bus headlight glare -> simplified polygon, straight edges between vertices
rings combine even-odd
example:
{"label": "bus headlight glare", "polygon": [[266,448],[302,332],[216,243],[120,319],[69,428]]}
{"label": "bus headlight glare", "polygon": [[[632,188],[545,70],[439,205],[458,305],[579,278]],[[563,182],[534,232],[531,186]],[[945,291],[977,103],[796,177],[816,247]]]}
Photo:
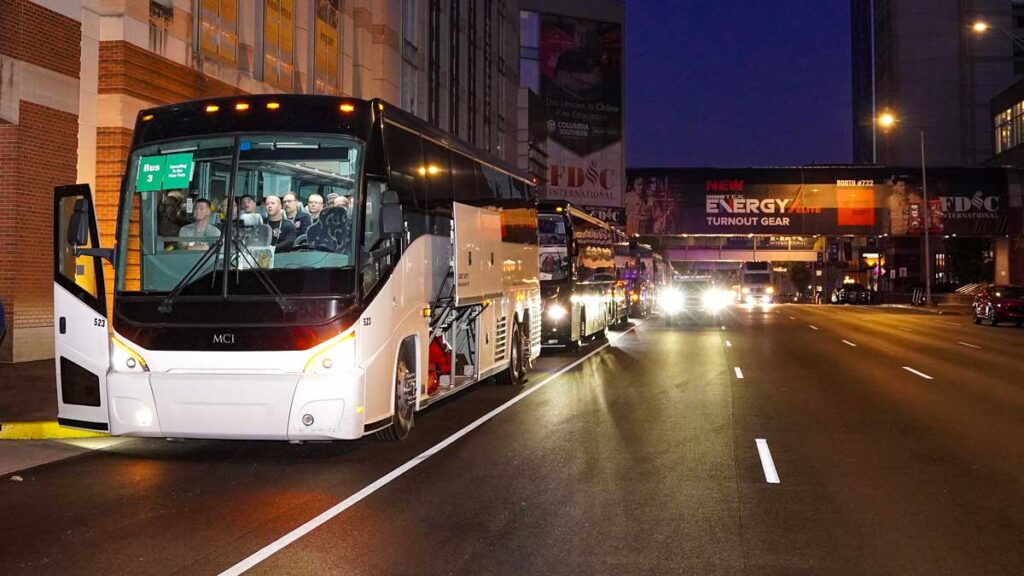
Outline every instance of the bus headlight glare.
{"label": "bus headlight glare", "polygon": [[710,289],[702,294],[702,303],[705,309],[712,312],[716,312],[720,311],[727,306],[729,301],[731,298],[731,294],[715,289]]}
{"label": "bus headlight glare", "polygon": [[684,306],[684,296],[682,292],[673,288],[666,288],[659,294],[659,303],[662,311],[668,314],[673,314],[679,312]]}
{"label": "bus headlight glare", "polygon": [[323,373],[354,368],[356,364],[355,335],[352,331],[334,339],[310,358],[305,365],[304,372],[309,373]]}
{"label": "bus headlight glare", "polygon": [[149,372],[148,366],[144,359],[136,352],[130,348],[126,343],[116,336],[111,336],[111,355],[110,360],[112,369],[119,372]]}
{"label": "bus headlight glare", "polygon": [[557,321],[565,317],[568,313],[567,309],[563,305],[555,303],[548,306],[545,311],[549,319]]}

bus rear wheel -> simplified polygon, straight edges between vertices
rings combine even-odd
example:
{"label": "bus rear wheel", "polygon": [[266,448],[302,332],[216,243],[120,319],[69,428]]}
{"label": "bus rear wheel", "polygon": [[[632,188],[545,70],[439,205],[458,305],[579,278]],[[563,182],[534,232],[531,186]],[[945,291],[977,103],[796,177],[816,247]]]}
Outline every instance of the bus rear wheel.
{"label": "bus rear wheel", "polygon": [[501,385],[514,385],[524,381],[526,370],[528,360],[524,360],[524,342],[523,333],[519,323],[515,322],[512,328],[511,338],[509,352],[509,364],[507,368],[495,376],[497,383]]}
{"label": "bus rear wheel", "polygon": [[381,440],[390,442],[401,441],[408,437],[414,424],[414,413],[416,382],[416,374],[409,370],[405,356],[399,358],[395,372],[394,411],[391,425],[377,433],[377,437]]}

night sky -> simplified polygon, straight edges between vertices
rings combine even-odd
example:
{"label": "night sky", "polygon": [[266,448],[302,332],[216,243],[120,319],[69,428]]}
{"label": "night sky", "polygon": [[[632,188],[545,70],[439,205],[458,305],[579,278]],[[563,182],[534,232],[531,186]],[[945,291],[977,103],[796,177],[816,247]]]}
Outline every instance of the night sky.
{"label": "night sky", "polygon": [[626,0],[626,166],[789,166],[813,163],[848,163],[852,159],[849,0]]}

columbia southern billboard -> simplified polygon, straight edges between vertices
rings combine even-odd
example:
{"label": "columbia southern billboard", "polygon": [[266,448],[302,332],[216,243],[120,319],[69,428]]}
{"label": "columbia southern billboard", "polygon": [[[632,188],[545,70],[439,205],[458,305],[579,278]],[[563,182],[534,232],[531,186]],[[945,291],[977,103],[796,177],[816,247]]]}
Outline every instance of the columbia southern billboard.
{"label": "columbia southern billboard", "polygon": [[1009,227],[1008,176],[1006,170],[995,168],[939,168],[928,171],[929,223],[925,222],[924,194],[918,168],[813,168],[719,169],[629,169],[624,199],[627,234],[660,234],[882,235],[907,236],[921,235],[927,226],[931,234],[974,236],[1006,234]]}
{"label": "columbia southern billboard", "polygon": [[546,116],[548,165],[549,169],[546,198],[567,200],[613,224],[623,225],[622,192],[624,185],[624,158],[622,138],[623,67],[622,52],[622,25],[547,14],[542,14],[539,57],[540,71],[540,95]]}

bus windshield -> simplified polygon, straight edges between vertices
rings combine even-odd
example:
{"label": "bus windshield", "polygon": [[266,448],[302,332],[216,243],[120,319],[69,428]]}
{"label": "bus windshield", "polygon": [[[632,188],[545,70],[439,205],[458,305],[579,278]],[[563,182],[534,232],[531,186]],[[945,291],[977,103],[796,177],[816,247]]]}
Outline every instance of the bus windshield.
{"label": "bus windshield", "polygon": [[570,275],[570,264],[566,232],[565,218],[560,214],[538,214],[539,264],[539,278],[543,281],[555,281],[567,279]]}
{"label": "bus windshield", "polygon": [[[354,209],[361,165],[361,144],[353,139],[331,135],[264,134],[213,136],[151,144],[132,151],[124,192],[118,260],[118,290],[157,294],[171,292],[185,277],[198,286],[187,293],[220,293],[216,274],[226,269],[238,287],[259,267],[281,283],[284,292],[326,293],[331,282],[302,282],[302,274],[313,278],[337,269],[354,268],[358,211]],[[234,195],[232,214],[228,214],[228,194]],[[233,156],[238,153],[237,170],[232,174]],[[231,240],[225,252],[224,242],[230,235]]]}

